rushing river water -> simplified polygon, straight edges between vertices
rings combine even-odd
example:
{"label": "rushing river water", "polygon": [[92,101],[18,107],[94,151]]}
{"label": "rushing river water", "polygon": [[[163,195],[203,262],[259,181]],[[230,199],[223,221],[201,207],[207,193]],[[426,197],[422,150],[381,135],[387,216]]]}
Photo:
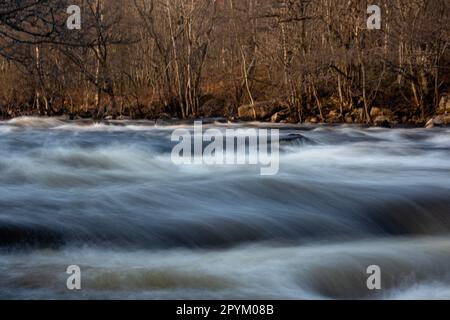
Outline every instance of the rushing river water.
{"label": "rushing river water", "polygon": [[[257,168],[241,166],[175,166],[171,160],[171,134],[174,129],[190,125],[165,126],[147,122],[124,122],[112,124],[94,124],[46,119],[23,118],[0,123],[0,298],[23,299],[55,298],[72,299],[98,298],[139,299],[332,299],[337,298],[388,299],[429,298],[450,299],[450,129],[365,129],[347,126],[324,127],[280,126],[280,172],[274,176],[261,176]],[[77,264],[82,270],[82,291],[69,291],[66,287],[66,267]],[[376,264],[382,269],[382,291],[368,291],[366,268]],[[204,127],[222,129],[240,126],[212,123]],[[262,127],[259,123],[245,126]]]}

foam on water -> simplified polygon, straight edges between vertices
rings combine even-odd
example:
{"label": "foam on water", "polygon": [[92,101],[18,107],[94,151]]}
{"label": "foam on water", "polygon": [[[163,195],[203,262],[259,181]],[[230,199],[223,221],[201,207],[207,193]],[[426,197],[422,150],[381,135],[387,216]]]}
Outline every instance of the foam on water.
{"label": "foam on water", "polygon": [[[78,294],[79,298],[101,298],[204,299],[208,298],[221,299],[342,299],[356,298],[373,299],[387,298],[392,299],[412,299],[449,298],[450,274],[448,268],[450,256],[449,238],[399,238],[394,242],[389,239],[334,244],[324,243],[302,246],[276,246],[258,245],[242,247],[227,250],[203,251],[172,250],[156,251],[122,251],[68,248],[62,251],[36,251],[30,254],[21,253],[3,257],[0,271],[9,276],[0,278],[0,284],[4,290],[1,298],[18,297],[47,298],[53,296],[72,298],[73,294],[63,289],[65,275],[64,271],[67,261],[76,261],[84,271],[83,291]],[[384,272],[383,291],[370,293],[365,286],[367,265],[378,263]]]}

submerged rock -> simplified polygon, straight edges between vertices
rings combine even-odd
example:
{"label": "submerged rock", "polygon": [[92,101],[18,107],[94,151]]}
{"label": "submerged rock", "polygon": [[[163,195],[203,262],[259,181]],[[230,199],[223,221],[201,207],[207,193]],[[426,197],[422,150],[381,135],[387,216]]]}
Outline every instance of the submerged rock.
{"label": "submerged rock", "polygon": [[293,145],[317,145],[317,144],[313,139],[309,138],[306,137],[300,134],[288,134],[290,135],[280,137],[280,143],[284,144]]}
{"label": "submerged rock", "polygon": [[8,121],[8,124],[13,125],[17,127],[26,127],[39,129],[43,129],[52,128],[64,125],[67,119],[64,117],[52,117],[54,118],[46,117],[29,117],[25,116],[23,117],[15,118]]}

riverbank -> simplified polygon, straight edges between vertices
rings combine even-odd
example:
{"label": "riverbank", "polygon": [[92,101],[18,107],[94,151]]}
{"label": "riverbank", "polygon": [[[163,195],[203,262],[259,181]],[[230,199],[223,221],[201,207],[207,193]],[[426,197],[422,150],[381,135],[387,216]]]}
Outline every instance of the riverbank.
{"label": "riverbank", "polygon": [[182,119],[176,118],[140,119],[132,119],[128,117],[118,117],[114,119],[110,116],[103,119],[93,118],[84,118],[78,117],[72,118],[68,116],[62,116],[48,117],[35,115],[33,116],[25,116],[9,119],[0,119],[0,123],[13,125],[19,127],[47,128],[74,123],[85,127],[97,125],[127,126],[128,125],[147,125],[152,124],[157,127],[191,125],[195,122],[199,121],[207,125],[213,124],[226,125],[248,125],[248,126],[265,124],[269,126],[284,127],[313,127],[320,126],[335,127],[343,125],[352,126],[363,128],[381,128],[404,129],[446,127],[450,126],[450,122],[442,122],[440,116],[431,119],[426,123],[400,123],[378,124],[359,123],[355,122],[351,123],[306,121],[302,123],[296,122],[264,122],[247,120],[229,119],[223,117],[199,118]]}
{"label": "riverbank", "polygon": [[72,108],[72,112],[54,111],[39,112],[22,108],[9,108],[0,113],[0,120],[10,120],[15,118],[48,116],[68,120],[100,122],[128,120],[147,120],[162,123],[190,123],[196,120],[202,120],[215,119],[222,122],[250,122],[257,121],[267,123],[296,124],[351,124],[391,128],[402,127],[430,127],[450,125],[450,96],[443,95],[438,106],[434,112],[427,115],[413,113],[407,108],[399,107],[395,108],[371,107],[367,116],[364,108],[321,108],[319,114],[311,111],[305,112],[294,109],[285,103],[278,101],[267,101],[236,107],[222,100],[213,98],[202,104],[198,111],[198,115],[182,119],[176,113],[168,112],[170,108],[158,107],[143,108],[138,111],[130,109],[122,109],[115,116],[89,109],[77,110]]}

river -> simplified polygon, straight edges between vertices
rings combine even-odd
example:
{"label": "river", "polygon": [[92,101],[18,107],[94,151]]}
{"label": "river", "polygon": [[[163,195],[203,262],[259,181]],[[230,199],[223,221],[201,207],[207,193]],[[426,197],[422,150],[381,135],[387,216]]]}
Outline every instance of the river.
{"label": "river", "polygon": [[[450,299],[450,128],[420,129],[363,128],[356,126],[320,126],[208,123],[203,128],[227,129],[240,127],[280,129],[280,167],[277,175],[261,177],[258,168],[243,166],[178,166],[171,161],[172,131],[181,128],[193,130],[190,124],[157,124],[147,121],[96,123],[33,118],[20,118],[0,123],[0,298],[5,299],[441,299]],[[77,264],[81,270],[82,291],[68,291],[66,267]],[[367,266],[380,266],[383,289],[371,291],[367,287]]]}

